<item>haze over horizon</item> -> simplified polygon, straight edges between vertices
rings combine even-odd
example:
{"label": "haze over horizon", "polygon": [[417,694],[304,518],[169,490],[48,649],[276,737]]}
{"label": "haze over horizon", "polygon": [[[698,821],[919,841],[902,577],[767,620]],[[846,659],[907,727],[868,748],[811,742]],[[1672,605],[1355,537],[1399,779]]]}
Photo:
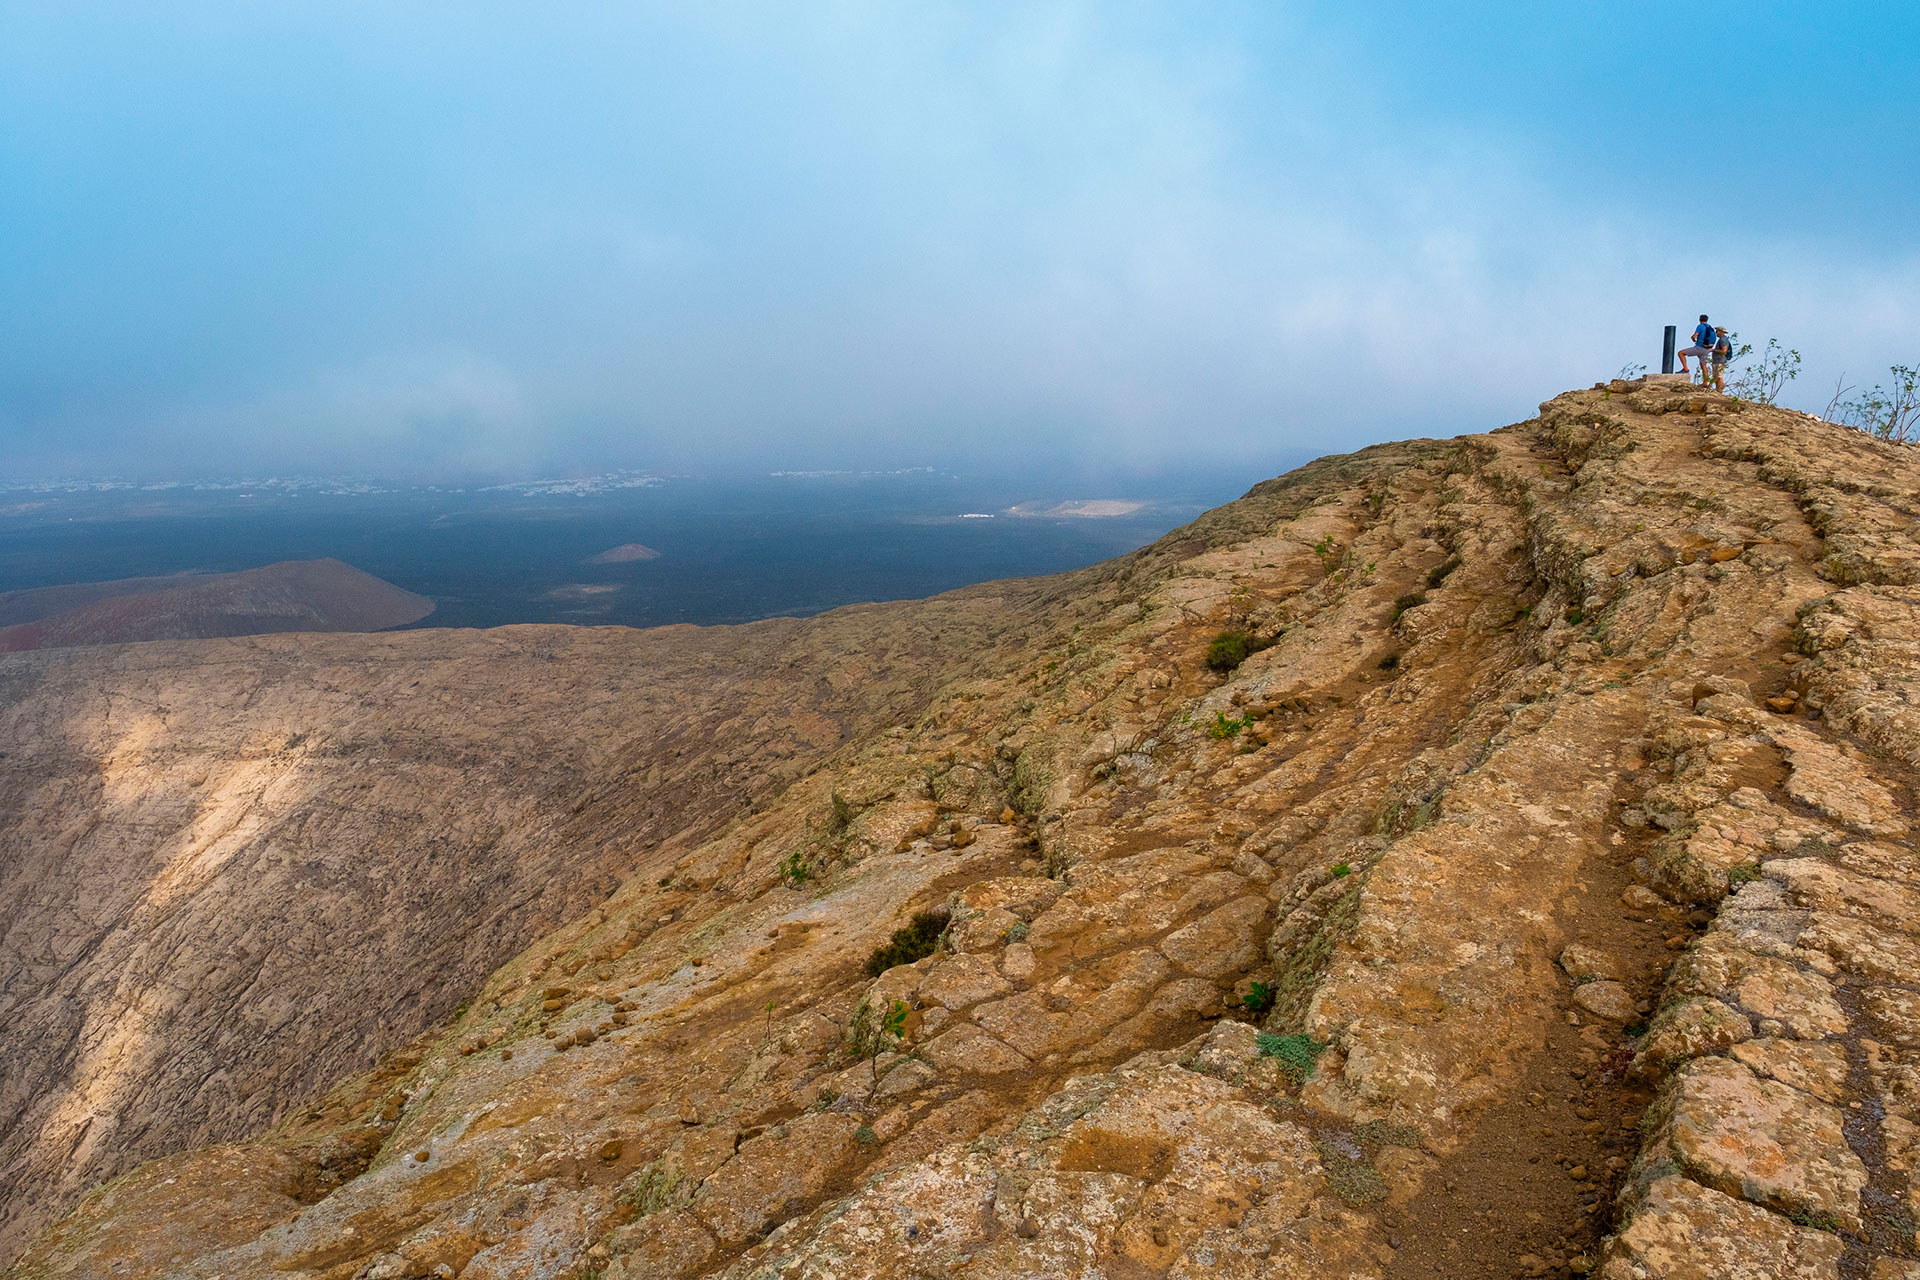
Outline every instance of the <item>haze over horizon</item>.
{"label": "haze over horizon", "polygon": [[1382,439],[1481,429],[1528,415],[1540,398],[1658,357],[1659,327],[1708,311],[1756,343],[1774,335],[1807,358],[1784,402],[1818,411],[1839,374],[1867,383],[1920,356],[1920,95],[1912,56],[1920,15],[1890,6],[1763,5],[1681,26],[1671,5],[1564,11],[1501,2],[1459,12],[1303,4],[583,6],[537,14],[502,5],[44,5],[0,3],[0,479],[302,472],[452,481],[638,467],[705,471],[944,465],[1084,478],[1276,466]]}

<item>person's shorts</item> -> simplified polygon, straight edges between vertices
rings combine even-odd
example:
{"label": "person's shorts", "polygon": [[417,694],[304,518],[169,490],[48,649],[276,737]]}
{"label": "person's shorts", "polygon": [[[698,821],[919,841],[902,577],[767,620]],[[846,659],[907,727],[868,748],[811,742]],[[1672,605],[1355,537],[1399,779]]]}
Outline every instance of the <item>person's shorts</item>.
{"label": "person's shorts", "polygon": [[1681,358],[1695,357],[1704,362],[1710,361],[1712,354],[1712,349],[1697,345],[1683,349],[1678,353]]}

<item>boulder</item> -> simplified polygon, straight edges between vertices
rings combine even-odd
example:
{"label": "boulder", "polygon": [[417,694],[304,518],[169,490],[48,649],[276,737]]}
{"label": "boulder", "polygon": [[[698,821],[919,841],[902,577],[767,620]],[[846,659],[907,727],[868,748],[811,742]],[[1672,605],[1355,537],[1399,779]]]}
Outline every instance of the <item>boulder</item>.
{"label": "boulder", "polygon": [[1608,957],[1593,948],[1576,942],[1568,946],[1561,952],[1559,963],[1564,972],[1577,983],[1599,979],[1618,981],[1622,976],[1617,965]]}
{"label": "boulder", "polygon": [[1724,1058],[1704,1058],[1689,1063],[1677,1074],[1663,1103],[1667,1116],[1642,1158],[1661,1152],[1703,1184],[1788,1214],[1821,1215],[1853,1231],[1860,1230],[1860,1192],[1867,1182],[1866,1168],[1845,1140],[1842,1111],[1794,1088],[1755,1076],[1747,1067]]}
{"label": "boulder", "polygon": [[1696,996],[1683,999],[1661,1010],[1653,1021],[1633,1063],[1634,1074],[1658,1076],[1689,1060],[1733,1046],[1752,1037],[1752,1027],[1746,1016],[1716,998]]}
{"label": "boulder", "polygon": [[1599,1280],[1839,1280],[1843,1242],[1835,1235],[1797,1225],[1779,1216],[1676,1175],[1654,1181],[1606,1252],[1598,1273]]}
{"label": "boulder", "polygon": [[940,958],[929,970],[919,984],[918,993],[921,999],[955,1011],[963,1010],[985,1000],[1005,994],[1011,986],[997,971],[992,960],[983,955],[963,953]]}
{"label": "boulder", "polygon": [[921,1047],[921,1054],[935,1067],[946,1072],[997,1075],[1024,1070],[1032,1065],[1029,1059],[991,1034],[971,1024],[961,1024],[931,1040]]}
{"label": "boulder", "polygon": [[1574,989],[1573,1001],[1580,1009],[1607,1020],[1624,1023],[1633,1021],[1638,1014],[1638,1003],[1628,988],[1621,982],[1601,980],[1581,984]]}
{"label": "boulder", "polygon": [[1837,1104],[1845,1102],[1850,1064],[1844,1047],[1832,1042],[1803,1042],[1769,1037],[1740,1043],[1732,1048],[1731,1056],[1758,1074],[1774,1079],[1828,1102]]}
{"label": "boulder", "polygon": [[1264,898],[1248,896],[1230,902],[1167,937],[1160,946],[1161,953],[1178,966],[1198,976],[1216,979],[1248,970],[1262,960],[1268,929],[1268,906]]}
{"label": "boulder", "polygon": [[859,1117],[825,1111],[797,1118],[782,1133],[778,1129],[742,1144],[734,1158],[719,1168],[702,1186],[691,1207],[713,1239],[730,1248],[742,1244],[783,1217],[785,1204],[817,1196],[833,1179],[856,1150],[855,1132],[862,1126]]}

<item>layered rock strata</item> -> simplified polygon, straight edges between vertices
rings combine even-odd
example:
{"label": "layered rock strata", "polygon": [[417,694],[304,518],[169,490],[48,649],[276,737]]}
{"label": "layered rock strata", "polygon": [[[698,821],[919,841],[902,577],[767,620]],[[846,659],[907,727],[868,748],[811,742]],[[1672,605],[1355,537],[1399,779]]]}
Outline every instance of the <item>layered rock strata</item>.
{"label": "layered rock strata", "polygon": [[[756,803],[676,800],[680,835],[637,853],[613,892],[532,939],[413,1040],[241,1140],[167,1155],[100,1187],[27,1249],[17,1276],[387,1278],[968,1276],[1907,1276],[1920,1264],[1913,968],[1920,872],[1912,827],[1920,621],[1912,546],[1920,502],[1916,455],[1798,415],[1671,386],[1619,384],[1557,397],[1534,420],[1478,438],[1389,446],[1303,468],[1125,559],[1067,579],[965,598],[999,648],[954,636],[965,670],[929,660],[900,699],[820,740],[816,770],[769,780]],[[864,963],[918,912],[945,914],[937,949],[869,977]],[[926,629],[951,598],[816,625]],[[769,690],[785,710],[863,682],[843,668],[821,688]],[[1208,666],[1208,651],[1255,650],[1230,672]],[[834,670],[823,640],[796,673]]]}

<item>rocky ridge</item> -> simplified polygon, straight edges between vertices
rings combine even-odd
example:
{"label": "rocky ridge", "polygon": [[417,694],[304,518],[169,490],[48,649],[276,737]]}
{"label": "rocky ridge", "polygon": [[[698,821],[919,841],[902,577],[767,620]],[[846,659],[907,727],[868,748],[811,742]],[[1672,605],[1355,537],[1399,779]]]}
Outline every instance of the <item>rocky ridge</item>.
{"label": "rocky ridge", "polygon": [[[298,1107],[246,1118],[258,1136],[164,1156],[102,1185],[27,1249],[16,1276],[567,1277],[1516,1275],[1902,1277],[1920,1274],[1920,1042],[1913,784],[1920,761],[1920,459],[1808,417],[1653,381],[1560,395],[1535,419],[1485,436],[1388,446],[1302,468],[1126,559],[1051,583],[870,612],[799,662],[809,670],[861,628],[921,628],[939,607],[1001,638],[923,660],[909,690],[823,738],[810,762],[731,806],[709,791],[669,840],[634,840],[612,893],[531,939],[445,1021]],[[939,949],[869,978],[862,962],[921,911],[945,913]],[[1209,642],[1241,630],[1256,651],[1226,674],[1208,668]],[[604,788],[609,823],[647,794]],[[557,728],[526,759],[559,751]]]}

